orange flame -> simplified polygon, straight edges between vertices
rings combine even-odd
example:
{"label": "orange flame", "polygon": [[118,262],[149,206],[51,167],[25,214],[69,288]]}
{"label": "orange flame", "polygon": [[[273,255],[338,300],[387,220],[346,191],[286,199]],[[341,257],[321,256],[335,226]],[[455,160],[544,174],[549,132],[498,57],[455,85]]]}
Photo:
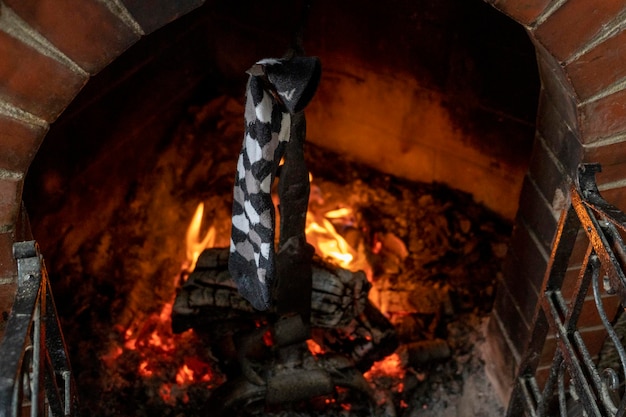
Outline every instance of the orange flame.
{"label": "orange flame", "polygon": [[203,238],[200,235],[204,210],[204,203],[200,202],[198,205],[186,232],[186,261],[187,263],[185,269],[188,271],[193,271],[199,256],[203,250],[214,245],[216,235],[216,231],[213,226],[209,228]]}
{"label": "orange flame", "polygon": [[367,259],[363,245],[360,244],[356,247],[351,246],[348,242],[335,228],[334,223],[341,223],[350,227],[354,227],[356,222],[354,218],[354,210],[349,207],[344,207],[320,213],[315,208],[310,206],[307,216],[307,221],[305,231],[308,243],[314,247],[317,254],[324,259],[328,259],[336,263],[339,267],[353,271],[360,270],[366,273],[368,280],[372,281],[372,269]]}
{"label": "orange flame", "polygon": [[356,256],[356,252],[340,234],[338,233],[333,225],[327,218],[324,217],[316,221],[314,220],[309,221],[305,230],[308,242],[315,247],[319,255],[333,259],[336,262],[343,268],[349,268]]}

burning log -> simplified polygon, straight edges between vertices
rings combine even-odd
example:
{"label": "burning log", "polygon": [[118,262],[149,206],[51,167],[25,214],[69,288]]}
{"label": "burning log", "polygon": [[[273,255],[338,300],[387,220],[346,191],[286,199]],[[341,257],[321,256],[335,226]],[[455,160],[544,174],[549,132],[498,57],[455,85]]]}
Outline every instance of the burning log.
{"label": "burning log", "polygon": [[[325,350],[330,350],[349,355],[359,369],[366,370],[376,361],[381,359],[394,351],[398,347],[394,326],[368,301],[368,292],[370,285],[362,272],[353,272],[326,264],[316,259],[313,266],[313,278],[311,302],[311,323],[313,339]],[[172,314],[172,324],[174,331],[180,333],[192,327],[198,334],[219,332],[227,322],[238,322],[241,329],[254,328],[256,323],[266,321],[271,313],[257,311],[237,292],[237,288],[228,271],[228,257],[229,253],[227,248],[213,248],[204,251],[198,259],[195,269],[181,287],[174,303]],[[241,322],[248,322],[247,326]]]}
{"label": "burning log", "polygon": [[372,390],[362,373],[375,362],[392,353],[398,345],[393,325],[368,301],[369,284],[364,273],[345,270],[316,260],[312,267],[311,335],[321,350],[313,354],[304,341],[310,335],[299,314],[274,320],[275,312],[259,312],[237,292],[237,288],[228,271],[228,248],[214,248],[205,250],[198,259],[195,270],[182,285],[173,305],[172,326],[175,332],[182,332],[192,327],[196,333],[221,342],[214,353],[223,363],[235,365],[225,371],[230,374],[228,382],[218,389],[213,398],[223,415],[232,415],[241,407],[259,409],[253,413],[261,413],[266,406],[303,401],[320,396],[331,395],[337,387],[358,392],[360,396],[368,399],[371,415],[375,415],[376,402]]}

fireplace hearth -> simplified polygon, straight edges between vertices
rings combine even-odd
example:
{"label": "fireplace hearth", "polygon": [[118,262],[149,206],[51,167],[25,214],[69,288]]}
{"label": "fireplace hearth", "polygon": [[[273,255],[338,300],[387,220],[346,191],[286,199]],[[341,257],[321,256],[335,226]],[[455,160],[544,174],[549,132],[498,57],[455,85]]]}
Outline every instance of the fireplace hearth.
{"label": "fireplace hearth", "polygon": [[[226,137],[241,134],[232,121],[239,117],[244,70],[259,58],[282,55],[303,4],[285,1],[275,9],[247,3],[159,2],[159,6],[147,8],[137,1],[81,2],[82,15],[95,17],[92,24],[66,24],[68,9],[46,7],[46,1],[20,2],[5,0],[0,6],[0,45],[6,51],[0,85],[0,140],[7,149],[0,157],[0,267],[4,322],[9,314],[16,281],[12,242],[32,239],[28,215],[50,269],[57,298],[82,301],[58,304],[68,333],[77,335],[73,349],[90,348],[86,337],[102,331],[87,323],[118,323],[111,343],[125,345],[126,331],[143,318],[155,325],[171,298],[184,256],[180,236],[199,200],[210,208],[204,219],[228,218],[226,180],[234,157],[222,138],[205,141],[191,138],[204,127],[230,129]],[[511,1],[465,2],[462,6],[441,2],[345,3],[315,2],[306,31],[306,52],[321,56],[325,70],[320,91],[309,112],[309,142],[329,152],[376,169],[366,182],[380,179],[444,184],[473,195],[474,199],[515,224],[486,333],[492,357],[488,371],[505,403],[512,378],[529,335],[538,285],[543,277],[559,211],[567,204],[569,184],[581,160],[603,163],[598,182],[605,198],[619,207],[622,201],[623,75],[621,53],[623,4],[587,5],[580,1],[523,3]],[[373,257],[385,260],[373,273],[396,271],[404,258],[402,244],[410,254],[426,248],[398,232],[388,232],[389,219],[369,242]],[[445,314],[391,319],[401,339],[422,336],[441,325]],[[451,293],[443,305],[473,305],[472,296]],[[217,247],[227,246],[228,222],[216,224]],[[146,225],[161,215],[166,218],[154,235]],[[100,369],[85,367],[80,370],[93,380],[100,376]],[[187,134],[189,143],[172,145],[181,134]],[[582,332],[594,339],[592,322]],[[210,360],[193,368],[208,372]],[[368,221],[378,220],[361,207]],[[493,301],[491,289],[480,296]],[[542,77],[539,90],[535,61]],[[323,182],[325,166],[316,175]],[[376,251],[392,246],[391,254]],[[171,164],[181,158],[188,166]],[[178,362],[169,372],[177,376]],[[505,253],[500,244],[490,249]]]}
{"label": "fireplace hearth", "polygon": [[[318,93],[307,112],[308,130],[307,160],[314,179],[312,202],[320,222],[330,222],[362,257],[356,268],[366,270],[372,290],[360,289],[369,298],[377,315],[312,329],[316,346],[300,352],[323,362],[328,355],[338,355],[354,377],[348,385],[368,385],[359,392],[313,390],[312,398],[299,398],[302,413],[338,412],[345,415],[402,414],[425,407],[434,410],[467,400],[461,386],[482,369],[480,353],[471,345],[480,339],[485,318],[490,310],[510,228],[503,216],[511,218],[513,199],[493,197],[496,188],[506,195],[515,194],[529,151],[534,99],[512,83],[508,95],[479,90],[497,67],[515,67],[495,59],[502,45],[483,49],[468,44],[462,35],[448,36],[453,26],[486,40],[489,35],[461,19],[450,5],[428,6],[424,15],[403,16],[402,25],[385,35],[387,42],[367,51],[351,31],[337,33],[326,19],[340,19],[349,11],[331,3],[312,7],[305,38],[307,51],[321,55],[324,74]],[[176,295],[185,258],[184,232],[199,201],[204,203],[202,232],[214,227],[214,248],[229,246],[232,181],[242,138],[242,72],[260,57],[281,55],[296,22],[269,32],[252,17],[261,11],[207,6],[146,39],[94,78],[54,125],[30,169],[24,194],[34,231],[48,263],[81,394],[84,409],[93,415],[149,415],[159,412],[199,415],[237,378],[237,350],[226,349],[254,325],[263,325],[267,317],[228,309],[235,324],[231,334],[205,320],[216,315],[212,306],[200,306],[200,312],[185,318],[191,330],[171,333],[169,312],[179,313]],[[429,28],[436,32],[441,50],[404,39],[401,29],[415,37]],[[534,65],[522,32],[511,29],[518,49],[511,60]],[[466,11],[489,16],[495,26],[503,17],[480,2]],[[440,164],[475,172],[474,180],[459,175],[453,180]],[[362,9],[352,29],[362,32],[374,14]],[[425,145],[434,158],[418,165],[410,160]],[[410,7],[400,2],[385,22],[388,27]],[[326,211],[351,207],[353,215],[325,218]],[[419,47],[431,60],[401,53]],[[509,143],[503,147],[497,138],[506,130]],[[401,122],[415,112],[422,121]],[[296,14],[297,6],[289,5],[285,14]],[[314,380],[312,385],[329,385],[323,378]],[[387,341],[389,331],[397,335],[397,342]],[[328,36],[343,42],[325,44]],[[331,303],[322,303],[322,309],[337,308]],[[442,183],[455,183],[456,191]]]}
{"label": "fireplace hearth", "polygon": [[[156,412],[201,414],[219,398],[233,399],[223,392],[241,374],[236,340],[267,322],[267,318],[238,297],[232,283],[218,283],[206,277],[208,264],[224,280],[226,255],[222,249],[205,250],[190,276],[186,268],[185,231],[199,202],[205,203],[201,231],[190,234],[200,240],[210,227],[214,228],[214,248],[227,247],[230,234],[230,210],[235,161],[243,132],[241,122],[244,107],[239,99],[221,96],[202,105],[192,106],[157,159],[155,167],[136,179],[106,225],[96,217],[91,227],[100,230],[78,244],[62,235],[51,268],[60,310],[85,409],[96,416],[150,415]],[[463,383],[481,373],[482,360],[474,345],[480,344],[484,322],[492,304],[510,229],[509,222],[477,203],[467,194],[441,185],[412,182],[384,174],[309,143],[306,160],[313,177],[311,204],[315,220],[333,212],[327,220],[360,256],[355,267],[367,271],[367,275],[342,277],[346,289],[341,306],[323,300],[328,290],[317,290],[323,301],[314,316],[313,351],[322,358],[338,354],[342,365],[371,386],[368,392],[338,390],[298,402],[300,413],[336,412],[340,415],[402,414],[410,409],[452,407],[464,400]],[[361,301],[375,304],[361,320],[350,315],[350,311],[363,311],[365,304],[355,310],[355,301],[345,301],[360,287]],[[474,389],[486,391],[487,381],[472,382]],[[65,252],[76,244],[78,249],[72,256]],[[283,411],[275,406],[269,409],[279,415]],[[71,200],[64,210],[73,211]],[[337,214],[338,208],[352,211]],[[367,406],[361,408],[364,394]]]}

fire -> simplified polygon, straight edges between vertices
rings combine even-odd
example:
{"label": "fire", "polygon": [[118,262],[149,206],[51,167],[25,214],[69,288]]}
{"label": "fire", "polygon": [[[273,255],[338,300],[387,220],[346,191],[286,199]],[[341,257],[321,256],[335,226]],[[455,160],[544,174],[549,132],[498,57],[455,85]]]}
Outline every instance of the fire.
{"label": "fire", "polygon": [[342,267],[348,269],[355,256],[354,251],[343,237],[337,233],[331,222],[327,218],[320,219],[321,224],[315,221],[310,222],[307,226],[305,231],[307,236],[307,240],[311,243],[322,256],[328,257],[334,260]]}
{"label": "fire", "polygon": [[314,356],[317,355],[323,354],[324,352],[323,348],[317,343],[313,340],[309,338],[306,342],[307,346],[309,350]]}
{"label": "fire", "polygon": [[153,371],[149,369],[149,366],[148,361],[145,360],[141,362],[141,363],[138,370],[140,375],[143,377],[150,377],[153,375]]}
{"label": "fire", "polygon": [[336,229],[331,220],[334,220],[349,225],[353,224],[353,209],[346,207],[325,212],[320,214],[310,208],[307,214],[307,224],[305,230],[308,242],[315,248],[318,255],[325,258],[329,258],[343,268],[350,269],[355,266],[355,262],[359,255],[356,249],[352,247],[340,233]]}
{"label": "fire", "polygon": [[190,369],[187,365],[188,364],[183,364],[176,375],[176,381],[178,385],[185,385],[190,383],[194,381],[194,371]]}
{"label": "fire", "polygon": [[203,238],[200,235],[204,210],[204,203],[200,202],[198,205],[186,232],[186,264],[184,269],[188,271],[193,271],[195,267],[198,258],[204,249],[213,246],[216,238],[216,231],[214,227],[210,227]]}
{"label": "fire", "polygon": [[394,378],[400,380],[404,379],[406,371],[403,365],[401,358],[397,353],[393,353],[382,360],[374,364],[364,375],[368,380],[372,380],[373,378],[386,377]]}

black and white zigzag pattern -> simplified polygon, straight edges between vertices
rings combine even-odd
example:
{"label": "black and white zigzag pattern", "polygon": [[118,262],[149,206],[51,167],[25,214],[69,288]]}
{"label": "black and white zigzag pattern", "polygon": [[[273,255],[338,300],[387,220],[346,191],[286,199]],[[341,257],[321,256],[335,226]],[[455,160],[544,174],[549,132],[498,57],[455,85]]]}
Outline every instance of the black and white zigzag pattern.
{"label": "black and white zigzag pattern", "polygon": [[269,59],[259,61],[253,68],[248,82],[245,112],[245,134],[242,148],[238,161],[234,192],[229,270],[238,287],[240,293],[258,310],[265,310],[271,306],[270,290],[275,274],[274,256],[275,212],[270,192],[278,166],[290,137],[291,123],[291,114],[301,111],[311,98],[319,80],[319,61],[315,58],[296,58],[288,61]]}
{"label": "black and white zigzag pattern", "polygon": [[229,267],[241,294],[252,303],[256,309],[265,310],[269,305],[269,281],[274,275],[274,234],[275,214],[270,192],[274,177],[290,134],[290,114],[282,111],[280,106],[268,91],[264,89],[261,77],[251,76],[248,83],[245,114],[245,134],[243,147],[238,159],[236,183],[234,189],[234,201],[232,223],[231,252]]}

